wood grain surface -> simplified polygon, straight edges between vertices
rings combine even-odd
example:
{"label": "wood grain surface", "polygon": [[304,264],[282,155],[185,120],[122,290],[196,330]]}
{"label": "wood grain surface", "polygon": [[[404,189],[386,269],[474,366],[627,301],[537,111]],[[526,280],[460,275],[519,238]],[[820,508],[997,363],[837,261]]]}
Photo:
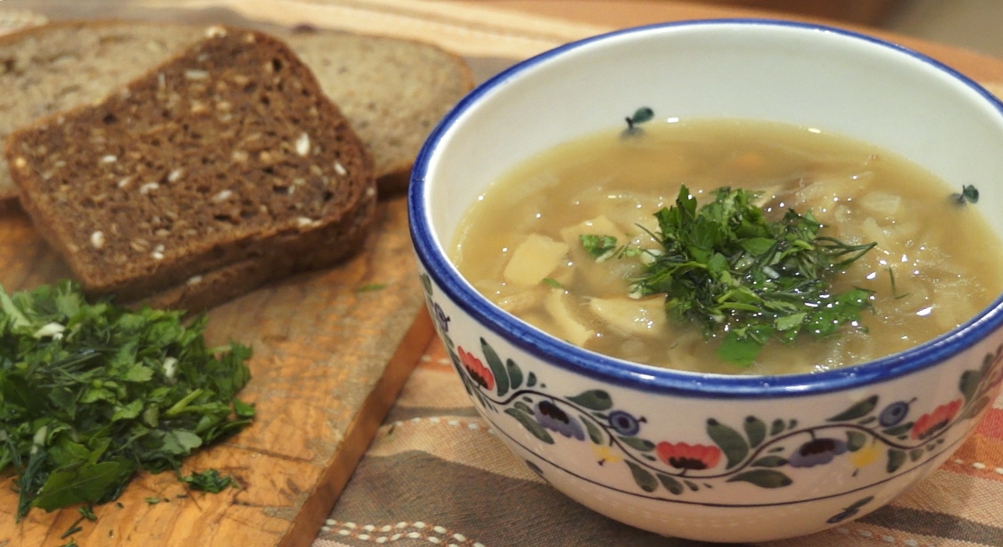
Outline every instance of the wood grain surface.
{"label": "wood grain surface", "polygon": [[[252,378],[240,397],[256,405],[258,418],[251,426],[224,444],[202,451],[185,463],[188,470],[215,468],[238,479],[244,488],[213,494],[186,491],[172,473],[140,474],[117,502],[96,507],[97,522],[81,521],[82,530],[73,536],[79,546],[148,546],[237,545],[243,547],[308,545],[316,534],[432,335],[410,245],[403,196],[380,202],[378,225],[360,255],[332,269],[305,274],[266,287],[211,310],[207,337],[211,345],[233,339],[253,346]],[[70,275],[66,266],[36,234],[27,216],[16,205],[0,210],[0,281],[8,292],[59,280]],[[75,507],[52,513],[35,510],[19,524],[14,524],[15,495],[7,476],[0,491],[0,547],[46,547],[63,545],[69,540],[60,538],[80,517]],[[149,496],[168,501],[152,504],[145,501]]]}

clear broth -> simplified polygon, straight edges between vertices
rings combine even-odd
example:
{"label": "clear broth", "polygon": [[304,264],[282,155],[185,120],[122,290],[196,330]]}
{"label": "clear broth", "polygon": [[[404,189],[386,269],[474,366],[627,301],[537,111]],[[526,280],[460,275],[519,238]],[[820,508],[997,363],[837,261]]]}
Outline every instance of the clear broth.
{"label": "clear broth", "polygon": [[[1003,258],[1000,242],[975,205],[960,205],[950,195],[959,191],[909,161],[868,144],[804,128],[766,122],[722,120],[646,124],[640,134],[626,137],[619,131],[604,132],[566,143],[525,162],[491,185],[466,214],[456,234],[452,257],[462,275],[489,300],[545,332],[599,353],[651,365],[707,373],[772,375],[820,371],[867,361],[907,349],[947,332],[975,315],[1003,291]],[[873,313],[865,312],[860,326],[820,340],[802,336],[792,345],[770,342],[750,368],[737,367],[715,356],[719,340],[707,339],[699,328],[669,320],[664,311],[664,296],[628,299],[630,279],[642,270],[639,260],[613,259],[598,263],[581,247],[577,234],[614,231],[637,245],[651,247],[654,241],[639,226],[657,234],[656,210],[672,206],[682,184],[704,205],[715,189],[725,186],[762,191],[764,211],[773,218],[791,208],[803,213],[808,208],[824,227],[822,233],[852,243],[878,242],[876,247],[834,279],[835,291],[858,287],[874,290]]]}

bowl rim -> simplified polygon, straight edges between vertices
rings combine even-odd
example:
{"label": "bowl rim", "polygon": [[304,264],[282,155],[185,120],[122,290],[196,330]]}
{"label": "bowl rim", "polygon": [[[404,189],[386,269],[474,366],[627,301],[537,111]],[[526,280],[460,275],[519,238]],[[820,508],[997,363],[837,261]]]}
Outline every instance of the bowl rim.
{"label": "bowl rim", "polygon": [[562,45],[515,64],[477,86],[457,103],[438,123],[419,151],[412,170],[407,197],[410,232],[415,253],[435,282],[454,303],[492,333],[528,353],[558,368],[624,387],[661,394],[730,399],[760,399],[828,393],[876,384],[933,367],[981,341],[1003,324],[1003,294],[966,323],[913,348],[864,363],[822,372],[781,375],[730,375],[699,373],[662,368],[618,359],[578,347],[543,332],[502,310],[471,288],[440,250],[429,226],[426,205],[426,176],[438,144],[461,115],[485,95],[517,74],[565,53],[596,42],[631,34],[706,26],[772,26],[836,34],[889,49],[931,66],[976,92],[1003,116],[1003,103],[972,79],[928,56],[896,43],[858,32],[817,24],[765,18],[722,18],[659,23],[608,32]]}

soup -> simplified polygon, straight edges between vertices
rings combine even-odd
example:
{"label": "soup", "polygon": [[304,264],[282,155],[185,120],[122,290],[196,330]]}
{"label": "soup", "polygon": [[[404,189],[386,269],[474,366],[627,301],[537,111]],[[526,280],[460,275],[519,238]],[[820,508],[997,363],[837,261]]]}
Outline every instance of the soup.
{"label": "soup", "polygon": [[[810,129],[766,122],[723,120],[678,121],[647,124],[642,130],[596,134],[555,148],[525,162],[494,183],[466,213],[457,233],[451,256],[461,273],[478,291],[501,308],[556,337],[594,351],[630,361],[683,370],[727,374],[784,374],[820,371],[863,362],[904,350],[942,334],[974,316],[1003,291],[1003,260],[998,239],[969,198],[909,161],[864,143]],[[639,294],[638,287],[654,258],[665,252],[656,212],[675,207],[682,188],[702,205],[715,201],[723,187],[747,191],[764,217],[778,223],[791,208],[821,225],[820,235],[861,249],[855,261],[838,267],[829,279],[832,294],[861,293],[868,306],[856,317],[839,326],[837,333],[823,336],[798,335],[794,343],[773,336],[741,367],[718,351],[738,325],[734,323],[717,332],[668,312],[675,294]],[[608,251],[596,253],[595,238],[615,238]]]}

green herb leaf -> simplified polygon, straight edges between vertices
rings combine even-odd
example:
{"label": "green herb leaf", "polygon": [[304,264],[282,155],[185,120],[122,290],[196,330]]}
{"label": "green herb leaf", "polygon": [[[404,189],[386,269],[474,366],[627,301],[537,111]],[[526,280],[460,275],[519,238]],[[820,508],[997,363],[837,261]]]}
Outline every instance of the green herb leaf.
{"label": "green herb leaf", "polygon": [[698,208],[697,201],[686,186],[681,186],[674,206],[655,212],[663,252],[651,254],[643,275],[633,283],[632,289],[640,295],[665,294],[668,313],[677,320],[700,325],[708,337],[717,335],[721,340],[717,353],[724,360],[740,366],[749,366],[754,362],[764,344],[772,338],[789,344],[799,335],[827,336],[860,319],[860,313],[869,307],[873,291],[854,289],[842,294],[832,294],[831,279],[836,272],[868,252],[876,244],[852,245],[819,234],[822,227],[808,211],[803,215],[791,210],[779,221],[767,221],[762,210],[753,204],[757,194],[740,189],[720,188],[714,192],[714,201]]}
{"label": "green herb leaf", "polygon": [[181,312],[148,309],[130,311],[107,302],[87,303],[77,285],[66,281],[11,295],[0,289],[0,410],[0,470],[12,467],[19,495],[17,518],[23,518],[33,506],[51,510],[79,503],[92,504],[115,500],[136,470],[161,471],[180,468],[183,457],[196,448],[227,438],[250,422],[254,409],[233,399],[250,378],[245,362],[251,354],[250,348],[234,343],[222,348],[207,348],[203,336],[206,318],[201,316],[184,325]]}
{"label": "green herb leaf", "polygon": [[599,259],[605,256],[610,255],[616,250],[616,245],[617,241],[616,237],[607,235],[581,234],[579,237],[583,248],[594,258]]}
{"label": "green herb leaf", "polygon": [[974,185],[964,185],[961,193],[956,193],[951,196],[958,202],[956,203],[963,205],[967,203],[976,204],[979,199],[979,191]]}
{"label": "green herb leaf", "polygon": [[78,508],[78,510],[82,517],[88,520],[93,522],[97,520],[97,516],[94,513],[92,507],[88,506],[82,506]]}
{"label": "green herb leaf", "polygon": [[639,107],[634,113],[631,117],[632,124],[638,124],[646,122],[651,120],[654,116],[654,111],[649,107]]}
{"label": "green herb leaf", "polygon": [[219,471],[212,469],[201,472],[196,472],[191,475],[181,477],[181,481],[186,483],[194,490],[203,491],[213,493],[218,493],[229,487],[239,488],[239,484],[230,476],[226,475],[220,475]]}
{"label": "green herb leaf", "polygon": [[388,286],[384,283],[371,283],[360,286],[356,290],[356,292],[370,292],[379,291],[384,289]]}

